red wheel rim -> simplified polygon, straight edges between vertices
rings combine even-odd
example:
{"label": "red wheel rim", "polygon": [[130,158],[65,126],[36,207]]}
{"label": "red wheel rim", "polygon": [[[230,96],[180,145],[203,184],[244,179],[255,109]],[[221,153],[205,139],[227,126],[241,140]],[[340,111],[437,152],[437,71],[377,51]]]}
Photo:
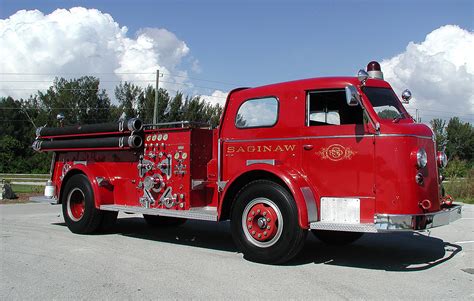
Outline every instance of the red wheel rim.
{"label": "red wheel rim", "polygon": [[74,188],[69,194],[67,200],[67,209],[69,218],[74,221],[78,221],[83,218],[85,207],[85,198],[83,192],[78,188]]}
{"label": "red wheel rim", "polygon": [[245,235],[250,242],[259,247],[268,247],[274,244],[280,237],[282,232],[283,222],[280,210],[273,202],[265,198],[258,198],[251,201],[244,210],[242,218],[242,225]]}

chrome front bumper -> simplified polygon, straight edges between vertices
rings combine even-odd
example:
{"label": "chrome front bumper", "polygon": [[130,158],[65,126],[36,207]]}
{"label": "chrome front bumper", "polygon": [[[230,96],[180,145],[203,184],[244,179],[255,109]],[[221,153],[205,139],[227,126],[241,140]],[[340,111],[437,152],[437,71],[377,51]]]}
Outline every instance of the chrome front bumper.
{"label": "chrome front bumper", "polygon": [[462,205],[453,205],[448,208],[443,209],[437,212],[413,215],[401,215],[379,214],[375,214],[375,228],[379,231],[389,231],[412,230],[424,230],[446,225],[462,217],[461,216]]}
{"label": "chrome front bumper", "polygon": [[460,218],[462,206],[458,205],[453,205],[448,208],[443,209],[437,212],[424,214],[408,215],[376,214],[374,218],[376,223],[351,224],[320,222],[314,222],[310,223],[310,229],[317,230],[342,231],[376,233],[381,232],[404,231],[419,231],[441,226],[446,225]]}

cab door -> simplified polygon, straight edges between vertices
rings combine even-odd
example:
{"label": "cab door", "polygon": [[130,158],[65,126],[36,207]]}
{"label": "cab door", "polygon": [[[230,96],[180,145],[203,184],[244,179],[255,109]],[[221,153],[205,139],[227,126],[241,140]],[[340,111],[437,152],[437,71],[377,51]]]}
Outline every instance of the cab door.
{"label": "cab door", "polygon": [[319,221],[324,222],[347,223],[362,223],[373,222],[375,203],[374,151],[375,147],[374,131],[372,127],[364,116],[364,112],[360,105],[356,106],[349,106],[346,102],[344,89],[332,89],[307,92],[306,125],[303,131],[302,147],[303,171],[312,184],[319,197]]}

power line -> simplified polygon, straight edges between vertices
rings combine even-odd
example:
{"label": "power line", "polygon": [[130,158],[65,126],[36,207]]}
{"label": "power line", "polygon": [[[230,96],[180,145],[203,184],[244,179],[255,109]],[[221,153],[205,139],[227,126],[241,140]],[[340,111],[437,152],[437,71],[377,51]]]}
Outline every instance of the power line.
{"label": "power line", "polygon": [[[33,76],[53,76],[57,77],[61,75],[79,75],[84,76],[91,75],[153,75],[156,73],[140,72],[114,72],[116,73],[108,72],[97,72],[87,73],[87,75],[84,75],[84,73],[17,73],[13,72],[9,73],[8,72],[4,73],[0,73],[0,75]],[[161,75],[178,78],[193,79],[191,80],[210,82],[233,86],[239,86],[239,84],[210,79],[196,77],[192,77],[185,75],[180,75],[169,73],[160,73]],[[148,82],[155,82],[155,79],[149,80],[133,80],[133,79],[129,81],[139,82],[141,81]],[[15,81],[1,80],[0,82],[17,82]],[[120,82],[120,79],[115,81],[109,81],[112,82]],[[20,82],[30,82],[28,81],[17,81]],[[33,82],[43,82],[41,81],[30,81]]]}

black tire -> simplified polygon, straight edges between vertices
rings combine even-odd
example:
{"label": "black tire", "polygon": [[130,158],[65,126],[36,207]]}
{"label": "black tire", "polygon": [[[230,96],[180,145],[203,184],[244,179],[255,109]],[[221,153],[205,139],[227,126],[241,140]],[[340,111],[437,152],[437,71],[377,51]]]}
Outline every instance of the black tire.
{"label": "black tire", "polygon": [[148,225],[154,227],[168,227],[179,226],[183,224],[187,221],[187,219],[179,218],[167,217],[161,216],[149,215],[143,214],[143,216]]}
{"label": "black tire", "polygon": [[[94,198],[94,194],[90,183],[87,177],[82,174],[75,174],[65,184],[62,196],[62,209],[65,223],[72,233],[82,234],[92,233],[98,230],[103,219],[103,212],[95,207]],[[71,210],[77,206],[83,208],[83,211],[81,215],[77,210]]]}
{"label": "black tire", "polygon": [[[307,231],[299,226],[297,208],[296,204],[292,196],[286,189],[272,181],[264,180],[256,180],[243,187],[238,193],[234,201],[231,216],[231,228],[233,239],[239,250],[244,254],[244,258],[256,262],[274,264],[280,264],[288,261],[298,254],[304,245]],[[268,216],[275,216],[278,218],[269,219]],[[268,238],[256,235],[265,235],[269,234]],[[273,225],[272,229],[267,227]]]}
{"label": "black tire", "polygon": [[338,246],[350,244],[362,237],[364,233],[358,232],[331,231],[323,230],[312,230],[313,235],[323,242],[332,245],[340,245]]}

